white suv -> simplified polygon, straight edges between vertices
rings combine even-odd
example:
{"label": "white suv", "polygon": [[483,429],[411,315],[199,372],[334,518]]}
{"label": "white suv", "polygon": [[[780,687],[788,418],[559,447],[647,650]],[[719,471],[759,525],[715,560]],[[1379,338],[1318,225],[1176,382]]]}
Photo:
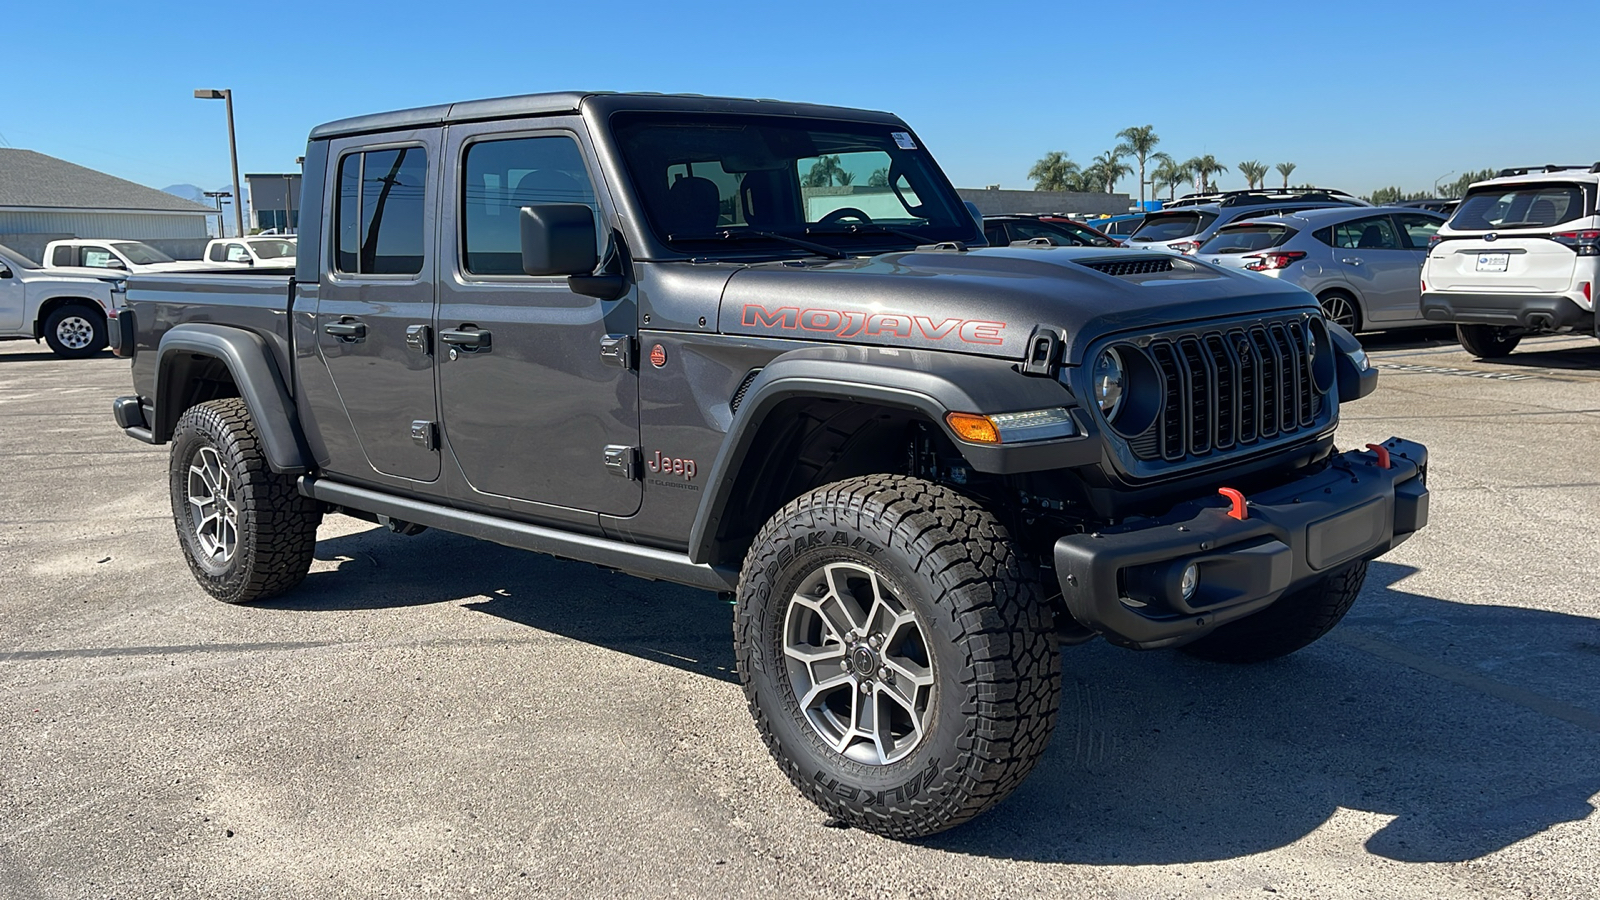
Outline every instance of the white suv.
{"label": "white suv", "polygon": [[1600,219],[1595,208],[1600,191],[1600,165],[1503,170],[1496,178],[1472,185],[1450,219],[1431,240],[1421,273],[1421,307],[1426,320],[1456,323],[1461,345],[1477,357],[1490,358],[1508,355],[1525,335],[1574,331],[1594,333],[1594,296],[1600,276]]}

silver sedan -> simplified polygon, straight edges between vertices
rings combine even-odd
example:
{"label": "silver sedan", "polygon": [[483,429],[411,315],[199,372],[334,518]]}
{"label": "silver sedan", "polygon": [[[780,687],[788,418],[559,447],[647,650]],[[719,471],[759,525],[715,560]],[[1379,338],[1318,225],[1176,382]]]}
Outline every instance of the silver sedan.
{"label": "silver sedan", "polygon": [[1307,210],[1285,215],[1244,219],[1224,227],[1196,251],[1194,258],[1220,266],[1244,269],[1299,285],[1317,297],[1328,318],[1355,332],[1428,325],[1420,310],[1419,278],[1429,239],[1446,220],[1430,211],[1398,207],[1345,207]]}

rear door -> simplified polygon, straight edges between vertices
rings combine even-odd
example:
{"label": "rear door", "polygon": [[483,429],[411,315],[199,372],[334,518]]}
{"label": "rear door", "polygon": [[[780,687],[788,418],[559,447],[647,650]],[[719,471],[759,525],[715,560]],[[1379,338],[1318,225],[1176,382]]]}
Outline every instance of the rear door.
{"label": "rear door", "polygon": [[1470,191],[1448,223],[1451,231],[1465,236],[1440,243],[1432,252],[1429,267],[1429,290],[1481,293],[1563,293],[1571,287],[1577,254],[1547,236],[1564,224],[1584,217],[1593,204],[1586,202],[1583,186],[1572,182],[1492,184]]}
{"label": "rear door", "polygon": [[24,315],[26,289],[22,280],[22,272],[0,259],[0,287],[0,332],[13,332],[22,328]]}
{"label": "rear door", "polygon": [[1420,262],[1402,240],[1397,226],[1389,215],[1382,214],[1355,219],[1332,226],[1334,264],[1341,276],[1354,287],[1362,298],[1367,320],[1374,323],[1416,318],[1417,290]]}
{"label": "rear door", "polygon": [[[637,343],[636,298],[602,300],[574,293],[565,277],[533,277],[522,273],[518,219],[521,206],[544,202],[585,203],[595,210],[601,258],[612,245],[612,214],[581,119],[572,116],[531,121],[450,125],[446,229],[441,232],[438,324],[441,353],[439,379],[445,443],[468,483],[463,500],[473,504],[516,508],[513,501],[622,516],[638,511],[643,484],[632,476],[634,465],[608,467],[608,453],[635,460],[639,442],[637,353],[602,355],[607,336],[627,347]],[[478,346],[444,343],[462,334],[482,336]],[[568,513],[533,508],[528,512],[569,519]]]}
{"label": "rear door", "polygon": [[356,437],[356,445],[329,442],[329,471],[371,480],[373,473],[421,482],[437,481],[440,471],[433,355],[427,339],[435,301],[433,243],[439,187],[437,175],[441,129],[433,128],[382,136],[347,139],[330,145],[331,203],[322,228],[330,237],[315,321],[317,355],[325,365]]}

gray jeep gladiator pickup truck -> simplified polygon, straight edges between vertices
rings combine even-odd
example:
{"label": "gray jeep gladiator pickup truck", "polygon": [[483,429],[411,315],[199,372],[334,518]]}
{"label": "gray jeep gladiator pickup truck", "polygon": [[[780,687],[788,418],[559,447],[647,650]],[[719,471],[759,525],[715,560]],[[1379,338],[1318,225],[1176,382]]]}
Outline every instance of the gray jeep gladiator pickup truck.
{"label": "gray jeep gladiator pickup truck", "polygon": [[1397,438],[1341,453],[1333,444],[1341,407],[1377,384],[1360,346],[1300,289],[1174,255],[1027,243],[985,248],[981,230],[912,129],[892,114],[793,103],[660,95],[556,93],[460,103],[353,118],[314,128],[306,151],[302,226],[295,270],[131,277],[113,343],[131,361],[135,394],[114,402],[115,419],[133,438],[171,446],[170,493],[178,537],[198,583],[224,602],[252,602],[293,588],[308,572],[320,517],[331,511],[373,520],[403,535],[432,527],[732,595],[738,670],[759,731],[782,769],[804,795],[841,821],[898,838],[927,835],[969,820],[1013,791],[1045,751],[1057,715],[1061,648],[1099,636],[1130,649],[1177,647],[1215,661],[1252,662],[1295,652],[1333,628],[1359,592],[1368,563],[1426,524],[1426,448]]}

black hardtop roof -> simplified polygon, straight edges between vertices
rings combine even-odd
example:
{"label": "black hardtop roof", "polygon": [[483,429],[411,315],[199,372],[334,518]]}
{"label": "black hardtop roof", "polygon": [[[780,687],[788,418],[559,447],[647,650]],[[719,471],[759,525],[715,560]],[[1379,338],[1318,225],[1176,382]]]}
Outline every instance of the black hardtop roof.
{"label": "black hardtop roof", "polygon": [[309,134],[312,141],[342,136],[425,127],[450,123],[573,113],[587,106],[604,115],[621,110],[651,110],[831,118],[891,125],[905,124],[891,113],[779,100],[728,98],[686,94],[587,92],[552,92],[467,101],[364,115],[317,125]]}

